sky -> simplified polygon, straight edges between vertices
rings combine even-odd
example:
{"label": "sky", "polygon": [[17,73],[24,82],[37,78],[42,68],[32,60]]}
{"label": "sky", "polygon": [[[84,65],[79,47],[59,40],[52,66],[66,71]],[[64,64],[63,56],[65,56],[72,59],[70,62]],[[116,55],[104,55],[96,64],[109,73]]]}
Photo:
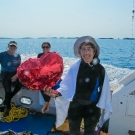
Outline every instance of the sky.
{"label": "sky", "polygon": [[135,10],[135,0],[0,0],[0,37],[20,38],[25,37],[30,37],[34,38],[43,37],[78,37],[87,35],[91,36],[95,38],[100,38],[104,37],[109,38],[120,38],[131,37],[135,36],[135,18],[132,22],[132,14],[133,16],[132,10]]}

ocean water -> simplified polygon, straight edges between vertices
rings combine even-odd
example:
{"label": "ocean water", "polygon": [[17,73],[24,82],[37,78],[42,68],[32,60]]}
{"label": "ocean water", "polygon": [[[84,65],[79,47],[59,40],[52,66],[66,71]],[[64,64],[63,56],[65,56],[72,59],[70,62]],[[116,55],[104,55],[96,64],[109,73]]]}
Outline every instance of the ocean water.
{"label": "ocean water", "polygon": [[[100,62],[105,68],[108,74],[110,81],[110,83],[117,84],[120,79],[121,79],[130,73],[134,70],[135,70],[135,40],[112,39],[111,39],[95,39],[100,47],[100,57],[99,55]],[[54,38],[38,39],[34,38],[36,39],[0,39],[0,52],[7,50],[7,46],[10,40],[14,40],[17,41],[18,45],[18,49],[17,52],[21,55],[22,59],[22,61],[24,61],[30,58],[36,58],[38,53],[40,53],[42,52],[41,45],[43,42],[50,42],[51,44],[51,51],[53,51],[57,52],[63,57],[64,63],[64,72],[62,76],[63,79],[71,65],[76,62],[79,58],[75,57],[74,54],[73,50],[73,46],[76,40],[77,39],[64,39]]]}

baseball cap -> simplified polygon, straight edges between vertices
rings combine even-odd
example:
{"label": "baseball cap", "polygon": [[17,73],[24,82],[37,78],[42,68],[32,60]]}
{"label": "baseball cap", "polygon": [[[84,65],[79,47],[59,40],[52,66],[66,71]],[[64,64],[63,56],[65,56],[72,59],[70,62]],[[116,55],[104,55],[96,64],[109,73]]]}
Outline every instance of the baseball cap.
{"label": "baseball cap", "polygon": [[15,45],[17,48],[17,42],[15,41],[11,41],[7,44],[10,46],[11,45]]}

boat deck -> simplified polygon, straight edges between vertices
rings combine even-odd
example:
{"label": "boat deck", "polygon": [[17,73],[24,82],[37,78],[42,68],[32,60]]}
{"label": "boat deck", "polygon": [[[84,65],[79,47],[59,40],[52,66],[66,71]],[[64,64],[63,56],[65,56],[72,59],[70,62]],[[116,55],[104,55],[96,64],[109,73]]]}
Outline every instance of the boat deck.
{"label": "boat deck", "polygon": [[10,129],[16,132],[23,132],[21,131],[32,132],[33,134],[40,135],[46,135],[49,130],[50,132],[52,128],[55,121],[56,121],[55,117],[45,114],[46,115],[42,115],[39,113],[40,114],[36,113],[38,114],[29,114],[27,117],[19,119],[18,121],[10,122],[11,123],[4,122],[0,122],[0,130],[1,132],[6,131],[9,129]]}

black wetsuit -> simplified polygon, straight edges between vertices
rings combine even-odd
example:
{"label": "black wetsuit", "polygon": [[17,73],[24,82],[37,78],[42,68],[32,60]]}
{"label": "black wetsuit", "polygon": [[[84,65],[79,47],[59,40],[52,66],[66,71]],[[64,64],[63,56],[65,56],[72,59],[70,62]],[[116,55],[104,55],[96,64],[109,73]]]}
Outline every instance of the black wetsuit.
{"label": "black wetsuit", "polygon": [[[5,90],[5,97],[4,104],[5,104],[7,109],[10,109],[11,108],[10,103],[13,96],[19,91],[21,90],[19,89],[21,89],[23,85],[22,84],[19,80],[18,78],[14,83],[11,82],[11,78],[16,74],[16,71],[13,72],[1,72],[1,74],[2,84]],[[13,85],[14,89],[12,92],[11,88],[11,85]]]}
{"label": "black wetsuit", "polygon": [[38,58],[39,58],[45,53],[39,53],[37,57]]}
{"label": "black wetsuit", "polygon": [[80,65],[77,77],[76,87],[76,91],[72,103],[71,101],[70,106],[68,111],[68,115],[70,130],[70,134],[77,135],[79,134],[79,130],[82,118],[84,118],[84,134],[87,135],[85,134],[93,135],[94,129],[99,119],[100,115],[100,108],[96,107],[96,105],[99,99],[102,89],[105,73],[104,67],[100,64],[99,64],[95,66],[90,66],[89,64],[85,63],[82,61]]}

